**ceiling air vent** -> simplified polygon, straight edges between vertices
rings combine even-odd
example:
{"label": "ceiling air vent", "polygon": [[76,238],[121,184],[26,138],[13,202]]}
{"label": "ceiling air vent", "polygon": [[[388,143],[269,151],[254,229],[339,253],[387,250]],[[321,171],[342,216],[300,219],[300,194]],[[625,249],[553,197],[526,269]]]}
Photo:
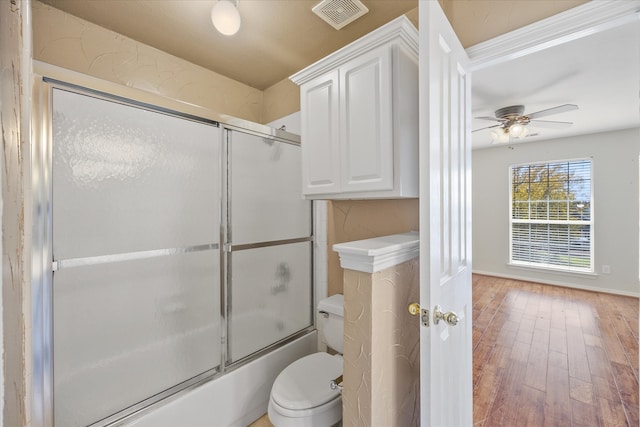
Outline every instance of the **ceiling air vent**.
{"label": "ceiling air vent", "polygon": [[368,12],[368,8],[359,0],[325,0],[313,7],[312,11],[337,30],[342,28]]}

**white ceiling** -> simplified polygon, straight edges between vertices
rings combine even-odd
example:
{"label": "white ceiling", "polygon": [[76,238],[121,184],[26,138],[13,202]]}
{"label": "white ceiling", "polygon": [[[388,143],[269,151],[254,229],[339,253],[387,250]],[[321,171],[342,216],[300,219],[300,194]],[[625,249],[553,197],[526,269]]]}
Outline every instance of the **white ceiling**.
{"label": "white ceiling", "polygon": [[[472,101],[473,117],[484,116],[493,116],[496,109],[510,105],[525,104],[525,114],[565,104],[578,104],[578,110],[545,117],[540,120],[569,121],[575,123],[567,129],[553,129],[539,128],[529,125],[529,131],[538,136],[531,136],[515,142],[522,143],[640,126],[640,23],[634,22],[598,33],[501,64],[474,72],[472,79]],[[493,147],[489,130],[473,132],[473,144],[474,149]],[[473,130],[490,126],[495,122],[473,119]]]}

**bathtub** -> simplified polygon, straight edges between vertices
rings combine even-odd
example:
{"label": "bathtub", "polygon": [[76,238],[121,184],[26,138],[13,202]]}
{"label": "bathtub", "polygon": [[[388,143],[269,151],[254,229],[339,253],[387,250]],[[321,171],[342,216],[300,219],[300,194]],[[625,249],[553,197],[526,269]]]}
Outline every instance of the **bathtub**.
{"label": "bathtub", "polygon": [[317,351],[317,332],[313,331],[290,343],[215,379],[182,394],[157,407],[133,420],[121,425],[140,427],[245,427],[266,413],[271,388],[276,377],[287,365],[304,356]]}

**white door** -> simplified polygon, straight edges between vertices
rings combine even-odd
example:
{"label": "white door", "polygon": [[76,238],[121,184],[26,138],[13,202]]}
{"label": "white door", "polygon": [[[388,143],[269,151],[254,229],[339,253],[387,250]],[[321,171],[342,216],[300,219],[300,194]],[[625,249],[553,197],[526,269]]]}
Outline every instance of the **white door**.
{"label": "white door", "polygon": [[[420,37],[420,307],[429,310],[429,326],[422,325],[420,335],[421,387],[421,425],[436,427],[463,427],[472,425],[471,244],[471,194],[470,75],[466,72],[468,59],[437,1],[419,1]],[[444,313],[453,312],[457,314],[457,325],[452,316],[437,323],[434,314],[438,305]]]}

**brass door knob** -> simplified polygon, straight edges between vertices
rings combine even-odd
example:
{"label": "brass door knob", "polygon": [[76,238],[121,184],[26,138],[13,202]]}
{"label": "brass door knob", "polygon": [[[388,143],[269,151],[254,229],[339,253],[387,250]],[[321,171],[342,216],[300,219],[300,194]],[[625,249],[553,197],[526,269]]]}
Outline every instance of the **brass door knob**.
{"label": "brass door knob", "polygon": [[413,303],[408,306],[408,310],[410,314],[415,316],[416,315],[420,314],[420,305],[417,303]]}

